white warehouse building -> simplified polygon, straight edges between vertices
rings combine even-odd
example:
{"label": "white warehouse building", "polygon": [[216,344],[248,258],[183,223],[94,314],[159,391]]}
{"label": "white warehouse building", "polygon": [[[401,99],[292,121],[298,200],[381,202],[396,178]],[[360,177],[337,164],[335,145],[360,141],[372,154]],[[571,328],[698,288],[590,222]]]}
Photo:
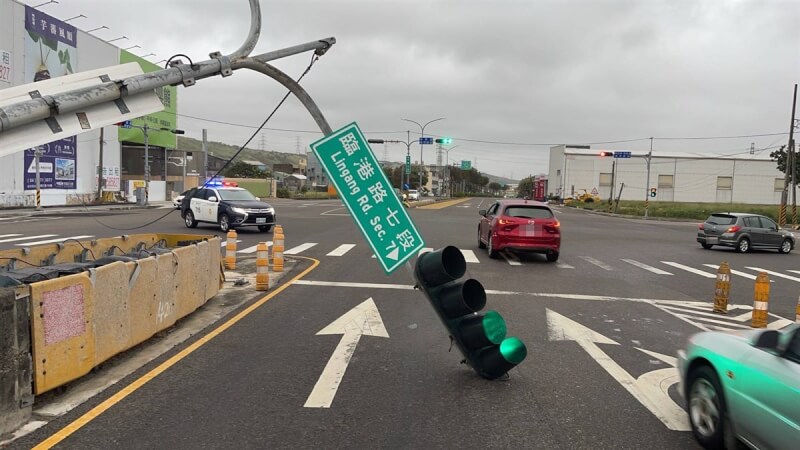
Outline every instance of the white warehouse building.
{"label": "white warehouse building", "polygon": [[[650,163],[649,187],[647,183],[647,152],[631,152],[630,158],[616,158],[612,156],[600,156],[605,150],[597,150],[582,146],[557,145],[550,148],[548,183],[548,193],[557,196],[567,197],[584,189],[590,192],[594,190],[604,201],[610,197],[613,183],[615,199],[621,193],[621,200],[639,200],[687,202],[715,203],[780,204],[785,175],[777,169],[777,163],[765,152],[732,156],[706,153],[653,152]],[[652,188],[656,189],[656,197],[647,197]]]}

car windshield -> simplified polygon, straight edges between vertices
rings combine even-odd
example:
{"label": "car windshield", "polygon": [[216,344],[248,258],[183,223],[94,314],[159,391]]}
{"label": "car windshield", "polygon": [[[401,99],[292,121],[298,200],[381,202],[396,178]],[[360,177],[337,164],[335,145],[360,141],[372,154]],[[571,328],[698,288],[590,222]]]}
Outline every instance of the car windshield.
{"label": "car windshield", "polygon": [[237,190],[218,190],[221,200],[259,200],[255,197],[249,191],[242,189],[241,190],[237,189]]}
{"label": "car windshield", "polygon": [[504,215],[511,217],[535,219],[545,219],[552,218],[553,214],[549,209],[535,206],[510,206],[505,209]]}
{"label": "car windshield", "polygon": [[706,221],[707,223],[715,225],[730,225],[735,224],[737,220],[735,216],[726,215],[722,215],[712,214]]}

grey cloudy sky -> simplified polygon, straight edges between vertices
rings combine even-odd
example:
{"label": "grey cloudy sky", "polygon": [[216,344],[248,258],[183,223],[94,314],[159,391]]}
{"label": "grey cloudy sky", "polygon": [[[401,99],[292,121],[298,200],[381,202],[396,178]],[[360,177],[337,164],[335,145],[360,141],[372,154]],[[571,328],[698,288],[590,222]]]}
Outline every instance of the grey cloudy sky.
{"label": "grey cloudy sky", "polygon": [[[515,1],[261,0],[264,24],[256,54],[333,35],[339,42],[317,62],[302,83],[317,102],[334,129],[355,120],[370,138],[405,139],[407,129],[416,140],[420,128],[399,119],[408,118],[423,123],[442,116],[447,118],[426,127],[426,134],[454,137],[450,160],[471,159],[479,170],[517,179],[532,173],[546,173],[550,143],[592,143],[596,149],[646,151],[655,136],[654,151],[746,152],[752,142],[758,150],[787,143],[787,135],[732,139],[688,140],[662,138],[732,136],[789,132],[793,85],[800,79],[800,0],[763,0]],[[181,52],[202,61],[215,49],[229,54],[243,42],[250,22],[247,0],[144,0],[128,1],[62,0],[40,9],[63,20],[81,13],[89,17],[70,22],[84,30],[104,25],[112,29],[93,33],[106,40],[125,35],[130,40],[117,42],[122,47],[137,45],[136,54],[156,53],[153,63]],[[240,70],[230,78],[201,80],[195,87],[179,90],[179,114],[249,126],[260,124],[285,91],[270,78]],[[279,111],[263,133],[268,149],[292,153],[321,137],[309,115],[293,98]],[[208,128],[210,139],[240,146],[254,130],[181,116],[179,126],[198,139],[202,128]],[[275,65],[296,78],[308,64],[310,53],[276,61]],[[405,145],[373,146],[377,155],[400,161],[406,152]],[[424,161],[436,162],[432,145],[425,148]],[[419,146],[413,146],[412,159],[419,159]],[[260,148],[260,136],[249,147]],[[633,142],[598,144],[639,138]]]}

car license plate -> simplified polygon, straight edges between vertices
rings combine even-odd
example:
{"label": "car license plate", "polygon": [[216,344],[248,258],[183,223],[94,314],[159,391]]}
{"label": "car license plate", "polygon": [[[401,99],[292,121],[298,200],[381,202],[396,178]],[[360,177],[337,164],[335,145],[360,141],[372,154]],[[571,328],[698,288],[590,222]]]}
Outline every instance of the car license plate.
{"label": "car license plate", "polygon": [[709,244],[718,244],[719,242],[719,238],[717,237],[706,237],[706,243]]}
{"label": "car license plate", "polygon": [[259,224],[265,224],[267,220],[266,218],[256,218],[256,223]]}

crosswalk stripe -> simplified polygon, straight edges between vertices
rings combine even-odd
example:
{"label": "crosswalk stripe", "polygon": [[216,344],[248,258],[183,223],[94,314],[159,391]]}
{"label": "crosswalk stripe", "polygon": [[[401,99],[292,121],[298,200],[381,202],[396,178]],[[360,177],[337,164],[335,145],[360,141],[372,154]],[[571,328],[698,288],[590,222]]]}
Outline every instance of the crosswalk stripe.
{"label": "crosswalk stripe", "polygon": [[[258,244],[238,251],[236,253],[249,254],[257,252],[257,250]],[[273,241],[267,241],[266,243],[268,248],[273,245]]]}
{"label": "crosswalk stripe", "polygon": [[678,263],[667,261],[661,261],[661,263],[692,273],[708,278],[716,278],[716,274],[710,274],[706,272],[686,266]]}
{"label": "crosswalk stripe", "polygon": [[291,249],[284,251],[284,255],[291,255],[298,254],[315,246],[319,244],[316,243],[305,243]]}
{"label": "crosswalk stripe", "polygon": [[[661,304],[661,307],[667,309],[674,311],[678,311],[686,314],[686,313],[690,314],[694,317],[703,316],[713,318],[719,318],[723,317],[729,319],[740,322],[742,322],[745,320],[739,320],[739,316],[721,316],[720,314],[712,312],[712,306],[713,305],[709,304],[708,308],[702,311],[691,310],[687,310],[686,308],[678,306],[670,306]],[[753,312],[749,312],[745,314],[750,317]]]}
{"label": "crosswalk stripe", "polygon": [[12,242],[25,241],[23,240],[45,238],[57,236],[58,235],[52,234],[48,234],[44,235],[30,236],[23,237],[19,237],[7,239],[0,240],[0,243]]}
{"label": "crosswalk stripe", "polygon": [[[731,273],[739,276],[753,280],[755,280],[757,277],[754,275],[739,271],[731,269]],[[718,270],[719,270],[719,265],[709,264],[703,264],[704,266]],[[774,282],[774,280],[770,280],[770,282]]]}
{"label": "crosswalk stripe", "polygon": [[570,265],[566,263],[561,262],[557,262],[556,265],[558,268],[565,269],[574,269],[574,266]]}
{"label": "crosswalk stripe", "polygon": [[500,253],[503,257],[507,261],[509,265],[516,266],[521,266],[522,264],[517,256],[512,253],[508,252],[502,252]]}
{"label": "crosswalk stripe", "polygon": [[65,241],[69,239],[79,240],[94,237],[91,235],[85,235],[81,236],[76,236],[59,238],[39,241],[35,241],[14,244],[17,246],[24,246],[46,244],[53,243],[57,243]]}
{"label": "crosswalk stripe", "polygon": [[[800,270],[786,270],[789,272],[797,274],[800,274]],[[1,235],[0,237],[2,237]]]}
{"label": "crosswalk stripe", "polygon": [[760,272],[764,272],[770,275],[798,282],[800,282],[800,278],[790,276],[782,274],[778,272],[771,271],[756,267],[752,267],[748,266],[745,268],[752,270]]}
{"label": "crosswalk stripe", "polygon": [[343,256],[353,248],[357,245],[354,244],[343,244],[338,247],[332,251],[327,254],[326,256]]}
{"label": "crosswalk stripe", "polygon": [[0,238],[12,237],[21,236],[23,235],[19,234],[6,234],[4,235],[0,235]]}
{"label": "crosswalk stripe", "polygon": [[672,273],[665,271],[631,259],[621,259],[625,262],[640,268],[651,272],[656,274],[663,275],[673,275]]}
{"label": "crosswalk stripe", "polygon": [[607,271],[612,271],[613,269],[612,267],[594,258],[587,256],[580,256],[578,257],[582,259]]}
{"label": "crosswalk stripe", "polygon": [[478,263],[480,262],[475,254],[472,250],[460,250],[464,257],[466,262],[469,263]]}

